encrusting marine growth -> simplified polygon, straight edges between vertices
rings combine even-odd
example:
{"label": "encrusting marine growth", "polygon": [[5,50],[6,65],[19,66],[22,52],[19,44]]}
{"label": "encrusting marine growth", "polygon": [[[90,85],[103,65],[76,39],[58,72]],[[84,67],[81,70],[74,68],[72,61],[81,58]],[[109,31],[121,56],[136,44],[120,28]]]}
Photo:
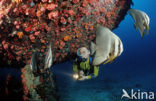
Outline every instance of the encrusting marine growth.
{"label": "encrusting marine growth", "polygon": [[0,56],[1,66],[9,66],[13,67],[20,68],[24,66],[28,63],[30,63],[31,57],[34,50],[40,53],[39,56],[39,61],[43,62],[41,58],[43,56],[46,54],[46,50],[50,41],[52,43],[53,57],[54,64],[69,60],[70,59],[75,57],[76,50],[80,47],[84,46],[89,47],[90,42],[94,40],[96,36],[95,24],[99,24],[110,29],[111,30],[117,27],[120,22],[124,17],[129,9],[132,2],[131,0],[1,0],[0,3]]}

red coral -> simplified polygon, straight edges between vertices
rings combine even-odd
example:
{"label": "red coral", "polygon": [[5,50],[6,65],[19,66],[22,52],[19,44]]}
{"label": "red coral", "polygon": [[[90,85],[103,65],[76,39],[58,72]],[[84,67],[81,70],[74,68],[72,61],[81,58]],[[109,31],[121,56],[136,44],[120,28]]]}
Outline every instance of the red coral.
{"label": "red coral", "polygon": [[42,0],[43,3],[47,2],[49,0]]}
{"label": "red coral", "polygon": [[38,32],[34,32],[36,33],[33,35],[38,36],[40,35],[40,31],[36,31]]}
{"label": "red coral", "polygon": [[63,17],[62,16],[60,21],[62,24],[66,24],[66,19]]}
{"label": "red coral", "polygon": [[74,15],[75,14],[73,10],[68,10],[68,14],[70,15]]}
{"label": "red coral", "polygon": [[80,2],[80,0],[72,0],[73,4],[74,2],[75,4]]}
{"label": "red coral", "polygon": [[[28,95],[29,91],[28,93],[28,89],[26,83],[25,72],[25,68],[21,69],[22,74],[21,77],[24,90],[24,94],[27,95]],[[26,100],[26,98],[23,99]]]}
{"label": "red coral", "polygon": [[48,4],[47,7],[48,10],[53,10],[57,7],[59,6],[56,4],[50,3],[52,4]]}
{"label": "red coral", "polygon": [[33,34],[32,34],[28,36],[30,37],[28,38],[32,41],[30,42],[34,42],[35,40],[35,38]]}
{"label": "red coral", "polygon": [[[96,35],[95,34],[94,25],[100,24],[109,28],[112,29],[119,24],[121,16],[119,13],[125,14],[128,9],[130,5],[128,4],[130,0],[72,0],[67,0],[63,1],[57,0],[0,0],[0,28],[1,30],[0,37],[2,45],[0,47],[0,56],[2,53],[4,57],[1,58],[1,61],[10,61],[11,64],[15,64],[15,62],[11,60],[13,57],[20,62],[25,63],[31,59],[32,53],[33,52],[29,52],[33,50],[36,43],[41,44],[41,47],[34,48],[44,54],[47,48],[50,39],[53,44],[52,49],[54,53],[54,63],[64,60],[66,57],[71,57],[70,54],[74,54],[79,46],[84,46],[88,47],[89,42],[95,39]],[[63,55],[67,53],[69,55]]]}
{"label": "red coral", "polygon": [[50,19],[58,17],[58,11],[53,11],[48,14],[48,18]]}
{"label": "red coral", "polygon": [[38,10],[36,13],[36,16],[39,17],[41,16],[42,12]]}
{"label": "red coral", "polygon": [[7,43],[3,45],[4,49],[6,49],[7,51],[8,47],[8,44]]}
{"label": "red coral", "polygon": [[32,30],[32,26],[30,24],[25,30],[26,32],[30,32]]}
{"label": "red coral", "polygon": [[65,45],[65,43],[61,40],[60,39],[60,44],[59,48],[62,49]]}

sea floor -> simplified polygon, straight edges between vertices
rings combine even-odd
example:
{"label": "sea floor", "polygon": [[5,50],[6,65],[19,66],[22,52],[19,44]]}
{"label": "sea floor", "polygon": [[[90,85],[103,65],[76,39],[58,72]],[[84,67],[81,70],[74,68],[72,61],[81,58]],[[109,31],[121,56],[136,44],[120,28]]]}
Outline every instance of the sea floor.
{"label": "sea floor", "polygon": [[[128,93],[132,91],[130,90],[133,89],[136,91],[141,90],[139,91],[144,91],[148,92],[151,91],[156,93],[156,73],[154,65],[148,65],[144,66],[144,70],[142,66],[136,65],[130,65],[123,68],[124,67],[115,64],[111,64],[100,66],[100,70],[99,75],[97,78],[89,80],[83,81],[77,81],[72,78],[72,64],[68,62],[61,64],[52,67],[52,71],[55,73],[57,81],[58,89],[60,97],[60,101],[143,101],[141,100],[137,100],[121,99],[122,93],[123,95],[122,89],[125,89]],[[150,70],[148,69],[149,67],[150,66]],[[136,68],[135,70],[133,69]]]}

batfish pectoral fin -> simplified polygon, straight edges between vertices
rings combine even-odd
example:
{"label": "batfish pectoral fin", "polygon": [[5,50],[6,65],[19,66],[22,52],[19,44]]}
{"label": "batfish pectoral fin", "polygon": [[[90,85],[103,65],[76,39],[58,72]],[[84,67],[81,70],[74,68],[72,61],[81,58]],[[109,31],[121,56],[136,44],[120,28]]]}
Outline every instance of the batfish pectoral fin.
{"label": "batfish pectoral fin", "polygon": [[108,58],[106,62],[104,62],[104,64],[111,63],[115,60],[116,56],[110,56],[109,59]]}
{"label": "batfish pectoral fin", "polygon": [[137,29],[136,23],[134,23],[134,28]]}
{"label": "batfish pectoral fin", "polygon": [[144,22],[143,24],[145,27],[147,32],[147,36],[149,33],[149,25],[148,24]]}
{"label": "batfish pectoral fin", "polygon": [[138,28],[141,35],[142,40],[144,35],[144,30],[140,27]]}
{"label": "batfish pectoral fin", "polygon": [[91,55],[93,55],[95,53],[97,48],[95,43],[93,42],[90,43],[90,47]]}

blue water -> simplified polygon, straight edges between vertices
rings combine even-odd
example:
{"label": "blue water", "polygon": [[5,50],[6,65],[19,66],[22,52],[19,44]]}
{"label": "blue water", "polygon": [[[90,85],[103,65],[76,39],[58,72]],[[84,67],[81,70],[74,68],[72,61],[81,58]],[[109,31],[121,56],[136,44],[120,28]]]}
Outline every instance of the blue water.
{"label": "blue water", "polygon": [[[52,67],[52,71],[56,74],[58,89],[60,96],[60,101],[121,101],[122,90],[123,89],[127,90],[128,92],[132,89],[144,91],[152,91],[156,93],[156,30],[156,15],[155,11],[156,9],[156,5],[155,0],[133,0],[134,4],[133,8],[145,11],[149,16],[151,21],[150,24],[150,31],[149,36],[145,35],[143,39],[141,39],[141,36],[138,30],[137,32],[133,26],[133,20],[128,14],[125,18],[120,24],[118,28],[113,31],[115,33],[120,37],[123,43],[124,47],[124,51],[121,56],[116,59],[112,64],[101,65],[100,68],[99,76],[95,79],[79,82],[81,81],[76,81],[72,79],[72,63],[68,62],[54,66]],[[139,101],[141,100],[136,100]]]}

